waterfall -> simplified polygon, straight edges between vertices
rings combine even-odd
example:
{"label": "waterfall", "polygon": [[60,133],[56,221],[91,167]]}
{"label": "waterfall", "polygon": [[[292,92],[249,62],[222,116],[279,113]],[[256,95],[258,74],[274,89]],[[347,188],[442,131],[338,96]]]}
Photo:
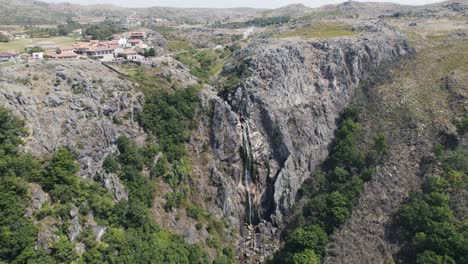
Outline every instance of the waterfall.
{"label": "waterfall", "polygon": [[244,176],[245,186],[247,194],[248,212],[248,221],[249,225],[252,225],[252,205],[251,192],[250,187],[252,183],[251,158],[252,160],[251,149],[248,134],[249,133],[248,128],[248,124],[245,122],[243,125],[243,136],[244,160]]}

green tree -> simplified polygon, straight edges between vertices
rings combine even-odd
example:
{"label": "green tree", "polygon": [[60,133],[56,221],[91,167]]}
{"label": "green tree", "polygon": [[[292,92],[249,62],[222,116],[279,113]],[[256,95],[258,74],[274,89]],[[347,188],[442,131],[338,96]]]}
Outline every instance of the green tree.
{"label": "green tree", "polygon": [[0,177],[0,260],[11,262],[25,250],[33,248],[37,235],[37,229],[33,224],[31,220],[23,217],[25,211],[29,201],[27,197],[28,187],[26,182],[19,178],[15,177]]}
{"label": "green tree", "polygon": [[456,262],[451,258],[447,256],[442,256],[438,255],[432,251],[425,251],[417,255],[416,264],[456,264]]}
{"label": "green tree", "polygon": [[61,237],[59,240],[54,243],[51,249],[51,255],[60,262],[63,263],[69,263],[77,259],[78,256],[75,250],[75,246],[73,242],[69,241],[67,237]]}
{"label": "green tree", "polygon": [[308,249],[312,250],[320,255],[324,255],[326,245],[328,240],[327,235],[322,228],[316,225],[307,226],[302,228],[297,229],[289,234],[287,241],[287,246],[288,251],[295,252],[301,252]]}
{"label": "green tree", "polygon": [[38,52],[44,52],[44,49],[40,47],[36,46],[34,47],[33,47],[29,50],[29,54],[35,53]]}
{"label": "green tree", "polygon": [[464,117],[462,120],[456,123],[457,130],[460,135],[463,135],[467,133],[468,131],[468,117]]}
{"label": "green tree", "polygon": [[45,187],[49,190],[53,189],[54,185],[58,185],[75,186],[77,182],[76,172],[78,172],[78,166],[73,156],[70,151],[66,148],[62,147],[57,150],[54,154],[49,164],[46,169],[44,177],[44,181]]}
{"label": "green tree", "polygon": [[345,220],[349,218],[350,212],[348,209],[348,201],[345,196],[344,196],[339,192],[335,191],[328,195],[327,200],[327,224],[328,226],[327,231],[330,233],[336,227],[342,224]]}
{"label": "green tree", "polygon": [[0,33],[0,42],[9,42],[10,40],[8,36],[4,34]]}
{"label": "green tree", "polygon": [[194,118],[197,105],[199,101],[198,94],[198,87],[190,87],[183,90],[178,90],[174,92],[160,91],[155,92],[147,97],[141,117],[141,121],[144,128],[157,136],[163,151],[170,162],[180,159],[186,152],[184,144],[188,141],[190,134],[190,130]]}
{"label": "green tree", "polygon": [[318,258],[313,250],[307,249],[301,252],[295,253],[294,253],[292,259],[293,257],[293,264],[319,264],[319,262]]}

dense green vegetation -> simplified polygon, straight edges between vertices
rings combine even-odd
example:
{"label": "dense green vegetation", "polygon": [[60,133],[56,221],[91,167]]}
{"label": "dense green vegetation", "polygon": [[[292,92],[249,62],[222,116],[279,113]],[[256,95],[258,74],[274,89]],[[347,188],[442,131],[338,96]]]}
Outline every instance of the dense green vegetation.
{"label": "dense green vegetation", "polygon": [[9,42],[10,40],[8,36],[2,33],[0,33],[0,42]]}
{"label": "dense green vegetation", "polygon": [[462,120],[456,123],[457,130],[460,135],[464,135],[464,134],[468,133],[468,117],[464,117]]}
{"label": "dense green vegetation", "polygon": [[199,100],[198,96],[199,88],[194,86],[184,89],[173,91],[167,91],[161,90],[152,92],[145,102],[144,108],[141,117],[142,126],[148,131],[156,135],[162,150],[166,155],[168,160],[172,162],[181,159],[185,154],[185,144],[189,138]]}
{"label": "dense green vegetation", "polygon": [[[142,168],[148,164],[146,157],[151,156],[150,147],[140,149],[128,138],[122,137],[118,139],[118,147],[120,154],[106,159],[105,165],[106,171],[117,173],[129,190],[129,199],[114,203],[112,194],[94,181],[79,178],[76,174],[78,169],[72,151],[65,148],[58,149],[51,159],[43,162],[19,151],[18,146],[22,143],[21,137],[26,135],[23,122],[12,116],[6,109],[0,108],[0,261],[11,263],[182,263],[210,263],[209,257],[199,246],[186,244],[182,238],[160,229],[154,221],[149,210],[153,199],[153,185],[149,177],[141,173]],[[71,241],[67,238],[71,207],[78,207],[80,219],[86,220],[89,213],[93,212],[95,222],[108,227],[101,242],[96,241],[96,235],[87,224],[76,241]],[[41,210],[30,217],[24,217],[25,212],[30,203],[29,190],[31,182],[39,183],[43,189],[49,192],[51,199],[50,203],[44,204]],[[38,233],[38,226],[33,222],[54,223],[53,231],[58,237],[50,246],[49,251],[34,248]],[[77,242],[84,243],[86,251],[81,255],[74,249]]]}
{"label": "dense green vegetation", "polygon": [[148,48],[150,49],[145,49],[144,52],[143,52],[139,54],[145,57],[153,57],[157,54],[156,53],[154,48]]}
{"label": "dense green vegetation", "polygon": [[44,52],[44,49],[40,47],[36,46],[34,47],[33,47],[27,52],[30,54],[32,54],[38,52]]}
{"label": "dense green vegetation", "polygon": [[463,202],[468,190],[468,150],[460,148],[452,151],[439,151],[441,147],[436,147],[437,157],[426,173],[425,180],[422,191],[411,194],[409,200],[399,211],[398,223],[401,228],[400,239],[406,243],[401,253],[406,262],[420,264],[464,263],[468,263],[468,225],[465,206]]}
{"label": "dense green vegetation", "polygon": [[81,25],[77,22],[73,20],[70,18],[68,18],[66,22],[66,24],[62,24],[57,26],[57,35],[60,36],[67,36],[73,32],[74,30],[82,28],[81,27]]}
{"label": "dense green vegetation", "polygon": [[220,75],[224,78],[222,78],[222,82],[220,85],[221,89],[219,91],[219,95],[226,100],[228,100],[229,95],[230,95],[236,92],[237,88],[239,88],[242,79],[246,78],[248,74],[248,65],[245,61],[241,60],[240,60],[231,72],[224,72]]}
{"label": "dense green vegetation", "polygon": [[10,262],[14,260],[27,249],[31,250],[34,246],[37,230],[30,218],[24,218],[23,216],[28,205],[28,186],[27,179],[36,177],[38,173],[36,169],[37,165],[31,157],[19,153],[18,146],[21,142],[21,137],[26,135],[26,131],[23,129],[24,123],[16,118],[12,117],[10,113],[4,109],[0,107],[0,260]]}
{"label": "dense green vegetation", "polygon": [[251,27],[263,27],[288,23],[291,19],[289,17],[279,16],[277,17],[273,17],[257,18],[244,22],[236,22],[223,24],[219,23],[214,25],[215,27],[230,28],[235,29]]}
{"label": "dense green vegetation", "polygon": [[56,27],[50,27],[30,26],[26,26],[25,29],[25,34],[26,34],[33,38],[45,38],[55,36],[67,36],[73,32],[74,30],[82,28],[81,27],[81,25],[75,21],[70,18],[68,18],[66,22],[66,24],[61,24]]}
{"label": "dense green vegetation", "polygon": [[187,190],[185,184],[191,172],[191,165],[186,156],[186,144],[190,136],[193,123],[198,102],[198,87],[194,86],[174,91],[160,90],[149,92],[148,96],[145,102],[143,111],[140,117],[141,124],[149,133],[155,135],[158,141],[158,148],[153,150],[155,156],[160,151],[163,155],[153,167],[153,177],[162,177],[169,185],[173,190],[166,195],[166,199],[165,210],[170,211],[181,206],[182,200],[186,199]]}
{"label": "dense green vegetation", "polygon": [[[190,185],[192,181],[192,166],[187,152],[186,145],[193,129],[196,124],[196,115],[198,108],[200,86],[190,86],[182,89],[173,79],[156,76],[150,69],[136,71],[130,78],[140,84],[140,89],[145,93],[146,97],[142,112],[138,118],[141,126],[151,135],[148,147],[135,151],[127,158],[136,157],[142,157],[140,162],[130,162],[130,164],[143,164],[150,169],[150,176],[155,182],[164,183],[169,187],[166,191],[164,209],[168,212],[178,212],[185,211],[187,216],[197,221],[196,229],[205,229],[210,235],[205,244],[217,251],[218,257],[214,263],[233,263],[234,255],[229,247],[225,247],[221,242],[224,238],[225,224],[215,218],[203,209],[201,205],[196,203],[194,197],[200,197],[200,193],[194,193]],[[109,167],[114,168],[117,162],[108,161]]]}
{"label": "dense green vegetation", "polygon": [[93,39],[100,40],[107,40],[111,39],[113,35],[122,31],[121,27],[115,22],[108,20],[102,22],[94,24],[89,25],[84,28],[84,35],[88,36],[88,35],[93,37]]}
{"label": "dense green vegetation", "polygon": [[317,170],[311,178],[311,182],[306,183],[300,190],[306,203],[296,214],[295,222],[290,224],[296,228],[286,234],[286,242],[284,248],[274,256],[272,263],[319,263],[325,253],[325,249],[329,235],[350,217],[352,208],[356,203],[364,182],[369,180],[373,174],[376,166],[388,152],[388,147],[385,136],[381,134],[376,135],[369,149],[362,149],[360,140],[362,131],[358,119],[359,110],[353,106],[344,111],[343,119],[337,134],[337,139],[331,152],[322,169]]}
{"label": "dense green vegetation", "polygon": [[225,61],[230,55],[230,50],[222,51],[224,50],[199,50],[193,49],[186,52],[180,53],[175,56],[175,58],[190,68],[190,73],[200,79],[200,81],[208,83],[210,82],[210,78],[212,77],[221,71]]}

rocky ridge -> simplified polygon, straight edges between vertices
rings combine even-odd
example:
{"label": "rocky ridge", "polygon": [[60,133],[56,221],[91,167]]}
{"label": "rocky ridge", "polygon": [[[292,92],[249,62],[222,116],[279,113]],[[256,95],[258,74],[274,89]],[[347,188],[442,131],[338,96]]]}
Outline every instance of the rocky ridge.
{"label": "rocky ridge", "polygon": [[[201,127],[211,127],[207,139],[212,149],[212,158],[203,171],[208,172],[212,183],[216,184],[216,206],[211,206],[210,210],[217,215],[227,218],[231,226],[238,227],[243,238],[239,240],[240,254],[252,261],[258,252],[268,252],[264,247],[271,242],[270,247],[275,248],[279,245],[271,238],[278,237],[278,228],[284,226],[285,217],[295,202],[297,192],[304,180],[310,176],[316,166],[326,158],[329,146],[333,139],[341,111],[351,100],[355,90],[368,71],[372,70],[385,61],[399,58],[410,51],[404,36],[386,26],[371,27],[374,35],[363,34],[357,37],[323,40],[299,41],[266,39],[255,41],[236,55],[236,63],[225,66],[224,75],[237,74],[242,71],[248,72],[242,82],[229,93],[220,96],[213,92],[205,91],[203,107],[211,115]],[[251,151],[253,169],[252,183],[248,184],[245,178],[245,151]],[[249,208],[253,208],[252,229],[245,220]],[[200,153],[202,146],[207,142],[195,142],[195,147]],[[246,149],[244,138],[247,133],[250,149]],[[263,241],[262,243],[250,242],[254,240]],[[251,194],[251,203],[246,199]]]}

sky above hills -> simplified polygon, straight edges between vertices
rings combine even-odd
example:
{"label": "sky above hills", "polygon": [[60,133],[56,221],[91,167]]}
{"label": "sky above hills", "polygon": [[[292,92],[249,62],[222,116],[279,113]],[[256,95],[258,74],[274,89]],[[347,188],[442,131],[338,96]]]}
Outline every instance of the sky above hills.
{"label": "sky above hills", "polygon": [[[328,4],[335,4],[343,2],[345,0],[44,0],[42,1],[55,3],[62,2],[68,2],[78,4],[113,4],[128,7],[139,7],[160,6],[183,7],[215,7],[220,8],[243,7],[268,8],[276,8],[290,4],[297,3],[302,3],[311,7],[316,7]],[[442,0],[374,0],[371,2],[391,2],[412,5],[418,5],[439,2]]]}

